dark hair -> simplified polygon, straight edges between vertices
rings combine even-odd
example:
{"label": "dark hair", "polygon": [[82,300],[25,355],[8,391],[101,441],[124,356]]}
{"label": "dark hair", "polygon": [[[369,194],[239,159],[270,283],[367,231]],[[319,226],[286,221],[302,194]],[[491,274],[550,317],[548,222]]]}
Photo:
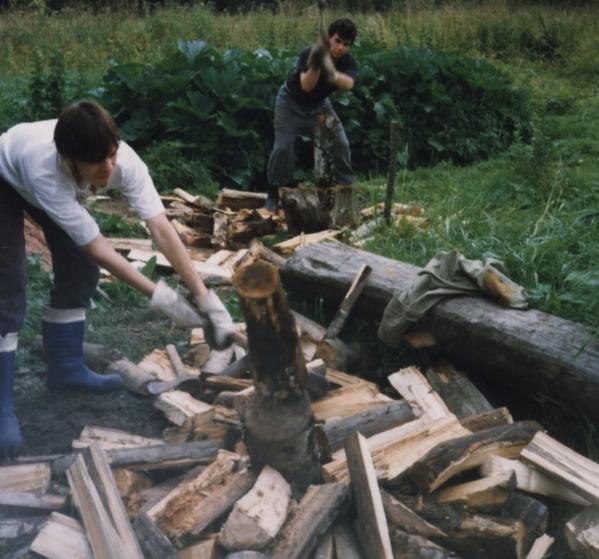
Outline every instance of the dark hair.
{"label": "dark hair", "polygon": [[346,18],[342,18],[334,21],[330,24],[328,31],[328,36],[333,37],[337,33],[340,38],[353,44],[356,38],[357,34],[357,29],[354,23],[350,19]]}
{"label": "dark hair", "polygon": [[102,161],[111,155],[118,146],[120,138],[116,124],[110,114],[96,102],[88,100],[82,100],[74,103],[65,108],[60,115],[54,131],[54,141],[60,155],[69,159],[90,163],[94,163]]}

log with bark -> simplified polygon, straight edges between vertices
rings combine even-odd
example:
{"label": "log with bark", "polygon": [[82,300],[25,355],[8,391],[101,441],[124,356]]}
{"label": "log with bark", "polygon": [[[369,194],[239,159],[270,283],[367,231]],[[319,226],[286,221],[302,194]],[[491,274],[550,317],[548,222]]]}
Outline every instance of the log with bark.
{"label": "log with bark", "polygon": [[188,539],[201,535],[204,530],[234,506],[235,502],[248,492],[254,484],[257,476],[247,469],[245,461],[235,454],[225,451],[220,451],[217,459],[195,477],[178,485],[148,511],[148,515],[156,524],[176,545],[180,545]]}
{"label": "log with bark", "polygon": [[168,538],[163,534],[153,520],[149,517],[147,513],[142,512],[133,523],[133,527],[144,555],[144,559],[179,559],[179,554]]}
{"label": "log with bark", "polygon": [[331,217],[329,211],[323,206],[318,190],[311,188],[301,186],[296,188],[280,188],[279,193],[281,206],[284,212],[288,230],[292,234],[296,234],[301,232],[308,233],[318,232],[328,229],[331,224]]}
{"label": "log with bark", "polygon": [[286,522],[276,543],[269,556],[273,559],[306,559],[315,548],[320,537],[327,532],[340,512],[344,511],[349,501],[349,487],[343,483],[331,483],[310,487],[301,500],[295,514]]}
{"label": "log with bark", "polygon": [[460,472],[480,466],[492,455],[496,455],[512,458],[518,457],[523,448],[530,442],[538,431],[543,428],[534,421],[523,421],[482,431],[477,433],[441,443],[434,448],[425,456],[420,459],[410,468],[409,475],[413,482],[422,493],[427,494],[431,492]]}
{"label": "log with bark", "polygon": [[279,194],[289,233],[296,234],[301,232],[312,233],[326,230],[330,228],[355,227],[359,222],[359,214],[354,189],[350,186],[339,185],[328,188],[311,188],[303,186],[295,188],[279,188]]}
{"label": "log with bark", "polygon": [[458,371],[449,363],[444,360],[426,370],[426,376],[429,382],[445,403],[450,410],[460,419],[486,412],[490,412],[493,408],[484,396],[466,375]]}
{"label": "log with bark", "polygon": [[[431,422],[425,418],[420,418],[375,435],[368,439],[368,444],[379,480],[387,482],[403,483],[407,471],[413,464],[442,442],[462,437],[471,433],[463,428],[455,416],[445,418],[439,419]],[[332,462],[323,465],[322,469],[325,480],[345,481],[348,477],[345,453],[341,450],[335,453]]]}
{"label": "log with bark", "polygon": [[258,260],[263,260],[279,268],[285,262],[285,258],[284,258],[265,246],[264,244],[257,239],[252,239],[248,244],[248,250],[239,263],[239,266],[248,265]]}
{"label": "log with bark", "polygon": [[267,463],[281,473],[296,489],[304,488],[319,479],[319,466],[314,442],[312,413],[307,388],[308,375],[297,337],[294,320],[281,287],[277,268],[265,262],[259,261],[237,269],[234,281],[246,321],[249,347],[250,367],[256,391],[244,400],[242,415],[245,431],[245,441],[254,467],[259,468]]}
{"label": "log with bark", "polygon": [[459,559],[459,557],[455,552],[447,550],[431,541],[421,536],[408,533],[394,527],[390,533],[393,549],[393,555],[394,559]]}
{"label": "log with bark", "polygon": [[483,412],[462,418],[460,421],[463,426],[473,432],[478,432],[490,428],[513,423],[513,419],[509,411],[506,407],[503,407]]}
{"label": "log with bark", "polygon": [[422,518],[413,510],[385,490],[381,490],[381,494],[386,515],[392,530],[397,529],[409,534],[444,545],[450,542],[449,536],[439,528],[433,524]]}
{"label": "log with bark", "polygon": [[469,558],[506,559],[524,559],[527,546],[527,538],[526,527],[522,521],[515,519],[509,519],[469,512],[464,507],[457,505],[445,505],[437,504],[429,498],[418,498],[401,495],[397,496],[400,501],[421,517],[434,525],[448,535],[447,547]]}
{"label": "log with bark", "polygon": [[[431,310],[421,326],[433,334],[439,346],[456,365],[474,370],[492,379],[512,383],[521,393],[527,390],[546,392],[558,399],[572,402],[591,418],[599,418],[599,408],[596,404],[599,394],[599,343],[588,329],[578,324],[535,310],[525,311],[506,309],[482,297],[457,297],[440,303]],[[409,287],[421,269],[415,266],[364,252],[336,242],[326,242],[307,246],[297,250],[281,269],[281,275],[286,287],[311,298],[316,294],[334,305],[340,302],[358,269],[366,263],[373,271],[355,309],[362,316],[379,321],[395,290]]]}
{"label": "log with bark", "polygon": [[323,428],[329,443],[333,451],[341,449],[346,438],[354,432],[359,432],[364,436],[369,437],[413,420],[414,416],[410,406],[403,400],[393,400],[389,402],[381,402],[377,405],[340,418],[332,418],[326,421]]}
{"label": "log with bark", "polygon": [[48,517],[43,515],[39,515],[35,516],[17,516],[6,519],[0,519],[0,541],[5,543],[11,540],[19,538],[26,535],[38,532],[41,527],[48,519]]}
{"label": "log with bark", "polygon": [[527,536],[527,541],[526,550],[530,549],[536,539],[542,536],[545,532],[547,528],[549,516],[549,510],[548,506],[536,499],[518,492],[513,492],[509,497],[502,510],[500,517],[505,518],[516,519],[522,521],[526,528]]}
{"label": "log with bark", "polygon": [[275,233],[277,225],[271,217],[265,218],[253,209],[249,214],[245,215],[243,220],[239,219],[235,219],[229,223],[228,238],[232,243],[246,244],[253,238],[269,235]]}

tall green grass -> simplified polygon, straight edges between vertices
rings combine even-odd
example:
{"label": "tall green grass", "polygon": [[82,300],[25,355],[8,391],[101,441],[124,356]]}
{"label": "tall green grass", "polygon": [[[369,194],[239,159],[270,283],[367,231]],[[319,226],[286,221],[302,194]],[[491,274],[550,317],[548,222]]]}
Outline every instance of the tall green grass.
{"label": "tall green grass", "polygon": [[[516,144],[506,153],[492,160],[461,168],[445,164],[436,167],[400,174],[395,199],[424,206],[429,226],[423,230],[407,224],[389,228],[382,226],[368,243],[367,249],[422,266],[440,250],[456,248],[470,258],[496,257],[503,261],[511,278],[525,286],[533,306],[584,324],[599,331],[599,298],[596,293],[599,282],[599,133],[593,124],[599,116],[599,97],[589,97],[574,104],[564,115],[547,115],[543,123],[538,122],[532,144]],[[386,182],[381,178],[362,185],[362,194],[366,203],[381,201]]]}
{"label": "tall green grass", "polygon": [[[318,20],[315,6],[289,1],[283,3],[278,14],[263,9],[244,15],[215,14],[205,5],[175,6],[155,10],[142,17],[128,10],[105,11],[95,14],[90,11],[67,9],[59,13],[27,11],[9,11],[0,14],[0,74],[20,74],[30,66],[35,50],[43,56],[60,51],[69,70],[102,75],[111,59],[148,62],[157,60],[175,48],[176,40],[200,38],[219,48],[237,47],[246,49],[287,47],[298,48],[314,38]],[[400,44],[479,53],[508,60],[521,56],[552,60],[566,60],[574,68],[595,74],[597,70],[593,55],[599,43],[599,12],[591,7],[572,9],[509,3],[502,0],[471,5],[446,3],[440,8],[427,7],[431,2],[406,2],[404,8],[380,13],[373,12],[352,14],[359,28],[359,40],[371,42],[388,50]],[[326,20],[346,14],[340,11],[329,11]]]}

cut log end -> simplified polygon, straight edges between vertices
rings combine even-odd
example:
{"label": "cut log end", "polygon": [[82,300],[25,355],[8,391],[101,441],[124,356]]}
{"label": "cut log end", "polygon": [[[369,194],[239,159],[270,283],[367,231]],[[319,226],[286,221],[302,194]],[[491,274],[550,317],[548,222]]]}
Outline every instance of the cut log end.
{"label": "cut log end", "polygon": [[272,265],[266,262],[258,261],[250,265],[241,267],[236,272],[233,279],[233,283],[240,296],[250,299],[262,299],[271,296],[278,289],[279,282],[277,269]]}

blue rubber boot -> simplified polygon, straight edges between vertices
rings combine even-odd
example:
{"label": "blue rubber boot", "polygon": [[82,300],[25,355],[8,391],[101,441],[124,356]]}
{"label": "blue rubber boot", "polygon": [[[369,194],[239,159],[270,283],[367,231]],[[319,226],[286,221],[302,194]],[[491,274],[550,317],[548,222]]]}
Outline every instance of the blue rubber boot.
{"label": "blue rubber boot", "polygon": [[22,439],[19,423],[14,412],[13,396],[14,386],[15,362],[15,351],[0,352],[0,456],[15,453],[21,445]]}
{"label": "blue rubber boot", "polygon": [[42,319],[42,332],[44,353],[47,365],[47,388],[52,389],[78,389],[96,392],[108,392],[120,388],[123,384],[121,377],[117,374],[101,375],[93,372],[83,363],[83,343],[85,320],[80,320],[73,322],[50,322]]}

